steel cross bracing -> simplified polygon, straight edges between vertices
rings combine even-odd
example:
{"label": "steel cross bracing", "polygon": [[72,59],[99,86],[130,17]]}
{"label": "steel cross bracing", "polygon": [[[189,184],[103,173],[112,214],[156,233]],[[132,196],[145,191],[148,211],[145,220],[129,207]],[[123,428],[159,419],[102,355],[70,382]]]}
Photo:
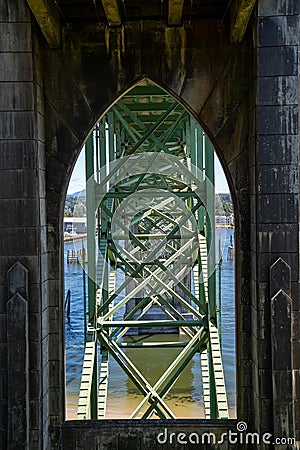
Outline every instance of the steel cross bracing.
{"label": "steel cross bracing", "polygon": [[[203,396],[206,418],[228,418],[228,410],[216,311],[215,287],[214,216],[214,152],[204,132],[183,107],[164,91],[146,80],[133,88],[116,103],[95,127],[86,144],[87,214],[88,238],[88,326],[77,418],[105,419],[109,379],[109,357],[113,357],[144,396],[129,418],[151,418],[154,414],[161,418],[176,418],[165,399],[186,366],[198,351],[201,355],[201,367],[203,382]],[[126,348],[142,349],[147,359],[147,348],[179,348],[177,356],[157,382],[152,385],[126,354]],[[185,334],[185,340],[171,340],[164,342],[144,342],[133,337],[145,333],[163,333],[170,331]],[[119,273],[124,273],[121,282],[116,282]]]}

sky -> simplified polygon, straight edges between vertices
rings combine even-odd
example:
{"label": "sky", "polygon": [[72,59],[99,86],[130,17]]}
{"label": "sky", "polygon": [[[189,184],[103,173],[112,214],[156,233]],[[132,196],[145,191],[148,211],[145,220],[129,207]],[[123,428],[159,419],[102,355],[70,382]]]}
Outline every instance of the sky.
{"label": "sky", "polygon": [[[85,164],[84,151],[81,151],[80,155],[76,163],[70,182],[68,190],[68,195],[82,190],[85,188]],[[215,157],[215,177],[216,193],[229,193],[229,188],[223,170],[217,157]]]}
{"label": "sky", "polygon": [[215,158],[215,179],[216,193],[229,193],[229,189],[227,181],[222,167],[217,156]]}
{"label": "sky", "polygon": [[67,194],[72,194],[75,192],[81,191],[81,190],[85,189],[85,159],[84,150],[82,150],[78,158],[73,171],[69,185]]}

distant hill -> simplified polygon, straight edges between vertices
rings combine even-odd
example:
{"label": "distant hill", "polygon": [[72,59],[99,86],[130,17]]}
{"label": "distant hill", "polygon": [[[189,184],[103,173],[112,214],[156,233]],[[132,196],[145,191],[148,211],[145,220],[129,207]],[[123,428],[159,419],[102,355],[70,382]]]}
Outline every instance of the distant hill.
{"label": "distant hill", "polygon": [[66,198],[65,204],[64,215],[66,217],[82,217],[86,216],[86,190],[81,190],[83,191],[79,191],[72,194],[68,194]]}
{"label": "distant hill", "polygon": [[[64,213],[65,217],[79,216],[81,217],[86,215],[86,189],[67,195],[65,205],[65,211]],[[228,216],[233,213],[233,206],[231,197],[230,193],[221,193],[216,195],[216,215],[224,215]]]}
{"label": "distant hill", "polygon": [[86,197],[86,191],[85,189],[71,194],[67,194],[67,197],[71,198]]}
{"label": "distant hill", "polygon": [[224,215],[229,216],[234,212],[233,210],[233,206],[232,199],[230,193],[220,193],[216,195],[216,215]]}
{"label": "distant hill", "polygon": [[218,193],[220,194],[216,194],[222,199],[220,200],[225,201],[229,203],[233,203],[232,202],[231,194],[229,193]]}

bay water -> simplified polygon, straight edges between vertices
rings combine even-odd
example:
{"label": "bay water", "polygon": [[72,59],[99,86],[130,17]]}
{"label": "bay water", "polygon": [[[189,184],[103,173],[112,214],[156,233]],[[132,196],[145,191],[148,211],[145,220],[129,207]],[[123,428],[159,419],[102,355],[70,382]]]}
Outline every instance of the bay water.
{"label": "bay water", "polygon": [[[83,360],[84,346],[84,313],[83,290],[83,272],[81,266],[77,264],[67,264],[66,256],[68,250],[81,247],[81,243],[77,242],[73,244],[65,244],[65,294],[70,288],[71,294],[71,311],[70,318],[65,318],[66,379],[66,399],[67,407],[66,416],[68,420],[76,418],[78,397]],[[230,229],[216,229],[216,237],[217,257],[219,253],[219,242],[221,242],[222,251],[221,282],[221,324],[222,352],[224,367],[224,372],[230,413],[230,417],[235,417],[236,397],[236,362],[235,339],[235,310],[234,261],[228,257],[229,247],[233,240],[234,230]],[[166,402],[178,418],[204,418],[204,413],[200,359],[200,355],[196,354],[193,359],[185,368],[182,374],[166,397]],[[111,357],[110,362],[107,414],[107,418],[128,418],[143,398],[136,387],[115,361]],[[133,349],[126,349],[127,355],[152,385],[156,382],[179,353],[181,349],[169,348]],[[171,341],[186,340],[185,335],[161,335],[139,336],[137,340],[148,341]],[[121,320],[125,310],[121,308],[114,317]],[[217,297],[218,299],[219,272],[217,265],[216,274]],[[122,282],[122,274],[117,272],[117,285]]]}

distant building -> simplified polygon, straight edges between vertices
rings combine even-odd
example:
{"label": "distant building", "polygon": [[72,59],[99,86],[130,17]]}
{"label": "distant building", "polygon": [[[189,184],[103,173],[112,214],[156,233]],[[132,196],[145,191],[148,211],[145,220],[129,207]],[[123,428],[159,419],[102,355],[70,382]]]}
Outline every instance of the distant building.
{"label": "distant building", "polygon": [[216,215],[215,218],[215,225],[218,226],[222,226],[226,225],[226,216],[224,215]]}
{"label": "distant building", "polygon": [[64,217],[64,232],[74,234],[78,234],[85,233],[87,232],[86,217]]}
{"label": "distant building", "polygon": [[216,215],[215,218],[215,225],[218,227],[233,226],[234,224],[234,215],[232,214],[228,215],[230,216],[220,215]]}

